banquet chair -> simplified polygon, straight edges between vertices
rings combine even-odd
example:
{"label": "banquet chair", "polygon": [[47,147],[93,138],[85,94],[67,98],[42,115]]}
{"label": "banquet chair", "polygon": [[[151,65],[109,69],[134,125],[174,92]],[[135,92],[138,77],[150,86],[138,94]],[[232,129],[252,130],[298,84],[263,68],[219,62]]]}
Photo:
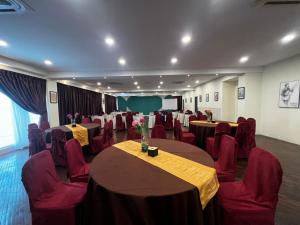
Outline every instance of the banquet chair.
{"label": "banquet chair", "polygon": [[85,117],[83,118],[81,123],[84,124],[92,123],[91,122],[91,121],[89,117]]}
{"label": "banquet chair", "polygon": [[39,127],[42,131],[43,132],[51,127],[50,126],[50,125],[48,121],[41,121],[39,125]]}
{"label": "banquet chair", "polygon": [[216,169],[219,182],[228,182],[235,181],[236,170],[237,156],[237,151],[235,138],[228,135],[222,135],[220,145],[219,159],[215,162],[215,167]]}
{"label": "banquet chair", "polygon": [[175,125],[175,129],[176,129],[175,133],[176,133],[175,139],[186,143],[193,144],[193,145],[196,144],[196,139],[194,134],[189,132],[183,132],[181,126],[182,125],[178,122],[176,122]]}
{"label": "banquet chair", "polygon": [[46,150],[32,156],[24,165],[22,171],[22,181],[28,195],[32,220],[32,225],[73,225],[77,224],[76,217],[79,213],[79,211],[85,197],[87,188],[87,184],[83,183],[72,183],[70,184],[64,183],[58,178],[50,152]]}
{"label": "banquet chair", "polygon": [[33,129],[38,129],[39,128],[37,124],[35,123],[30,123],[32,124],[28,124],[28,139],[30,135],[30,131]]}
{"label": "banquet chair", "polygon": [[198,120],[205,121],[207,121],[207,116],[205,115],[199,115],[199,116]]}
{"label": "banquet chair", "polygon": [[133,117],[134,116],[130,113],[129,112],[126,116],[126,122],[127,128],[128,128],[132,127]]}
{"label": "banquet chair", "polygon": [[151,134],[151,138],[155,138],[166,139],[166,134],[165,129],[163,125],[155,125],[152,129]]}
{"label": "banquet chair", "polygon": [[173,129],[173,117],[172,113],[167,113],[166,117],[166,121],[164,125],[164,128],[167,130],[169,130]]}
{"label": "banquet chair", "polygon": [[246,122],[246,119],[243,117],[238,117],[237,122],[238,124],[242,122]]}
{"label": "banquet chair", "polygon": [[242,122],[238,124],[238,125],[235,137],[237,144],[237,155],[238,159],[244,159],[248,158],[251,149],[249,146],[248,137],[248,133],[250,129],[250,126],[248,122]]}
{"label": "banquet chair", "polygon": [[208,137],[206,140],[206,151],[210,154],[213,159],[217,159],[219,154],[220,148],[221,137],[225,134],[230,135],[231,129],[230,125],[227,123],[223,122],[221,123],[220,123],[216,126],[215,131],[214,137]]}
{"label": "banquet chair", "polygon": [[46,149],[52,148],[51,147],[51,145],[46,145],[43,135],[43,132],[38,128],[31,128],[31,129],[29,132],[29,156],[31,156],[37,153]]}
{"label": "banquet chair", "polygon": [[197,114],[197,120],[200,120],[201,115],[202,115],[204,114],[200,111],[198,111]]}
{"label": "banquet chair", "polygon": [[100,125],[100,129],[101,127],[101,119],[97,118],[96,117],[93,121],[93,123],[96,123]]}
{"label": "banquet chair", "polygon": [[155,115],[155,125],[161,125],[162,124],[161,113],[160,115],[159,113]]}
{"label": "banquet chair", "polygon": [[197,120],[197,117],[195,115],[191,115],[190,117],[189,115],[189,122]]}
{"label": "banquet chair", "polygon": [[136,128],[134,127],[132,127],[128,129],[127,132],[127,140],[132,140],[141,139],[141,134],[137,133]]}
{"label": "banquet chair", "polygon": [[71,182],[88,182],[89,174],[89,170],[90,170],[89,166],[85,161],[82,151],[80,143],[75,139],[71,139],[66,142],[65,147],[66,154],[67,156],[68,174]]}
{"label": "banquet chair", "polygon": [[248,144],[250,149],[254,148],[255,146],[256,148],[255,132],[256,134],[256,120],[253,118],[248,118],[247,121],[249,125],[249,129],[250,127],[248,134]]}
{"label": "banquet chair", "polygon": [[95,154],[100,152],[104,150],[106,148],[110,146],[111,146],[112,142],[111,142],[109,134],[110,132],[109,122],[106,122],[104,126],[104,131],[102,135],[99,135],[92,138],[91,148],[91,152]]}
{"label": "banquet chair", "polygon": [[57,166],[66,167],[67,165],[66,157],[66,153],[64,148],[66,141],[66,137],[64,132],[60,129],[53,129],[51,132],[51,141],[52,145],[51,152],[53,159],[55,165]]}
{"label": "banquet chair", "polygon": [[124,131],[125,129],[125,124],[122,120],[122,116],[119,114],[117,115],[116,116],[116,130],[119,131]]}
{"label": "banquet chair", "polygon": [[275,224],[274,220],[277,202],[278,202],[278,194],[282,181],[282,169],[280,163],[277,158],[270,153],[260,148],[254,148],[250,154],[248,164],[244,178],[242,181],[230,182],[221,183],[218,194],[222,206],[224,210],[224,225],[242,225],[246,224],[253,225],[273,225]]}

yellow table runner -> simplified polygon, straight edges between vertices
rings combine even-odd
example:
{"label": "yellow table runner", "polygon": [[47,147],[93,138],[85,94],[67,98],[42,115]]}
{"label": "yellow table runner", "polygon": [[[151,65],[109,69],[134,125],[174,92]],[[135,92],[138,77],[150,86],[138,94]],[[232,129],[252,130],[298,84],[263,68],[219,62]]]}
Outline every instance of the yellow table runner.
{"label": "yellow table runner", "polygon": [[148,156],[147,153],[141,153],[141,144],[133,141],[126,141],[113,145],[113,146],[141,159],[153,165],[158,167],[175,176],[197,187],[199,191],[200,199],[203,210],[207,204],[210,200],[216,193],[218,191],[219,185],[215,169],[195,162],[179,156],[170,153],[162,150],[159,150],[158,156],[154,157]]}
{"label": "yellow table runner", "polygon": [[[190,121],[190,124],[198,126],[211,127],[216,127],[220,122],[224,122],[222,121],[217,121],[214,123],[205,121],[195,120],[194,121]],[[223,121],[227,123],[232,127],[237,127],[238,125],[238,124],[233,122],[229,122]]]}
{"label": "yellow table runner", "polygon": [[88,132],[87,128],[84,127],[77,124],[76,123],[76,127],[72,127],[72,125],[65,125],[66,127],[72,131],[73,135],[74,138],[78,140],[81,146],[87,145],[89,144],[88,137]]}

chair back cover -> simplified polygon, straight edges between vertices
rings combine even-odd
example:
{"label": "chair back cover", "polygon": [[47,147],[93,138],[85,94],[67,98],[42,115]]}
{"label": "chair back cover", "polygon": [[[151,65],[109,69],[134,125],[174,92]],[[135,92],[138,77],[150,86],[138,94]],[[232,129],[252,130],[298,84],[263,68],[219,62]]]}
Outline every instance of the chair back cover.
{"label": "chair back cover", "polygon": [[160,115],[159,113],[155,115],[155,125],[159,125],[162,124],[161,113]]}
{"label": "chair back cover", "polygon": [[251,193],[255,201],[260,203],[266,207],[275,208],[277,204],[278,198],[278,193],[282,182],[282,178],[283,172],[280,163],[277,158],[270,153],[262,149],[258,148],[254,148],[251,152],[248,160],[248,164],[243,182],[246,189]]}
{"label": "chair back cover", "polygon": [[119,114],[117,114],[116,117],[116,129],[119,130],[124,130],[125,129],[125,125],[123,121],[122,120],[122,116]]}
{"label": "chair back cover", "polygon": [[173,129],[173,117],[172,113],[168,112],[170,113],[167,113],[166,117],[166,121],[164,125],[165,129]]}
{"label": "chair back cover", "polygon": [[22,181],[28,195],[31,208],[36,201],[38,201],[40,196],[44,194],[53,192],[56,184],[60,182],[59,178],[58,178],[52,158],[51,154],[47,149],[38,153],[33,156],[27,161],[23,167],[22,172]]}
{"label": "chair back cover", "polygon": [[235,137],[236,139],[238,150],[238,158],[248,158],[250,150],[248,143],[248,138],[249,126],[248,122],[241,122],[240,124],[239,122],[237,129]]}
{"label": "chair back cover", "polygon": [[31,128],[29,135],[29,155],[31,156],[41,151],[46,149],[46,144],[43,137],[43,132],[38,128]]}
{"label": "chair back cover", "polygon": [[127,134],[127,140],[130,140],[141,139],[141,134],[139,134],[136,132],[136,128],[134,127],[132,127],[128,129]]}
{"label": "chair back cover", "polygon": [[151,137],[152,138],[157,138],[166,139],[166,133],[163,125],[156,125],[152,128]]}
{"label": "chair back cover", "polygon": [[133,117],[134,116],[130,113],[127,113],[126,119],[126,123],[127,127],[128,128],[132,127]]}
{"label": "chair back cover", "polygon": [[93,123],[96,123],[100,125],[101,128],[101,119],[97,118],[96,117],[93,121]]}
{"label": "chair back cover", "polygon": [[41,121],[40,124],[39,128],[44,132],[46,130],[50,128],[50,125],[48,121]]}
{"label": "chair back cover", "polygon": [[30,123],[32,124],[28,124],[28,138],[29,138],[31,130],[33,129],[37,129],[38,127],[39,126],[35,123]]}
{"label": "chair back cover", "polygon": [[91,118],[85,117],[82,119],[82,124],[87,124],[91,122],[90,119]]}
{"label": "chair back cover", "polygon": [[60,129],[53,129],[51,133],[51,140],[52,146],[51,151],[52,155],[55,165],[60,166],[66,166],[66,155],[64,147],[66,142],[66,137],[64,132]]}
{"label": "chair back cover", "polygon": [[178,127],[179,125],[180,127],[180,121],[177,119],[175,119],[174,124],[174,136],[176,140],[179,140]]}
{"label": "chair back cover", "polygon": [[197,120],[200,120],[201,115],[202,115],[204,114],[200,111],[198,111],[197,114]]}
{"label": "chair back cover", "polygon": [[199,120],[206,121],[207,120],[207,116],[205,115],[200,115],[198,119]]}
{"label": "chair back cover", "polygon": [[256,120],[253,118],[248,118],[247,121],[249,125],[249,129],[250,127],[248,134],[248,144],[250,149],[254,148],[255,147],[256,147],[255,135],[256,133]]}
{"label": "chair back cover", "polygon": [[86,164],[82,151],[80,143],[75,139],[71,139],[67,141],[65,145],[65,149],[67,156],[67,160],[69,175],[72,176],[80,173],[81,168],[85,166]]}
{"label": "chair back cover", "polygon": [[237,123],[246,122],[246,119],[243,117],[239,117],[238,116]]}
{"label": "chair back cover", "polygon": [[189,118],[189,122],[196,120],[197,120],[197,117],[195,115],[191,115]]}
{"label": "chair back cover", "polygon": [[217,148],[218,149],[220,145],[221,139],[221,137],[225,134],[230,135],[231,129],[230,125],[228,123],[222,122],[218,124],[215,129],[214,142],[214,148]]}

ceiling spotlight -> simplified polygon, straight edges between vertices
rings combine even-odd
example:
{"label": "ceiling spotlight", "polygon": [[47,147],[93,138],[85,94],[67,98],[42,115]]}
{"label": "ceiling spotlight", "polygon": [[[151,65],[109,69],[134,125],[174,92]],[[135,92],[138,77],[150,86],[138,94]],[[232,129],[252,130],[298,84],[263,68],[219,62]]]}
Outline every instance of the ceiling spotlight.
{"label": "ceiling spotlight", "polygon": [[100,86],[101,84],[101,82],[97,82],[97,85]]}
{"label": "ceiling spotlight", "polygon": [[126,65],[126,60],[124,58],[120,58],[119,60],[119,64],[122,65]]}
{"label": "ceiling spotlight", "polygon": [[283,44],[286,44],[292,41],[296,38],[296,34],[295,33],[292,33],[288,34],[281,38],[280,42]]}
{"label": "ceiling spotlight", "polygon": [[187,77],[190,77],[190,74],[187,74]]}
{"label": "ceiling spotlight", "polygon": [[188,88],[192,87],[190,86],[192,85],[187,85]]}
{"label": "ceiling spotlight", "polygon": [[88,87],[84,85],[80,87],[84,88],[82,89],[86,89]]}
{"label": "ceiling spotlight", "polygon": [[137,86],[137,89],[140,89],[140,86]]}
{"label": "ceiling spotlight", "polygon": [[6,41],[2,40],[0,40],[0,46],[3,47],[7,47],[8,45],[8,43]]}
{"label": "ceiling spotlight", "polygon": [[162,78],[162,75],[160,75],[160,78]]}
{"label": "ceiling spotlight", "polygon": [[111,37],[106,37],[105,39],[105,43],[109,46],[114,46],[115,42],[113,38]]}
{"label": "ceiling spotlight", "polygon": [[199,80],[196,80],[195,83],[198,84],[199,82]]}
{"label": "ceiling spotlight", "polygon": [[159,84],[158,88],[162,88],[161,87]]}
{"label": "ceiling spotlight", "polygon": [[178,94],[177,93],[175,90],[174,94]]}
{"label": "ceiling spotlight", "polygon": [[164,82],[162,81],[160,81],[161,86]]}
{"label": "ceiling spotlight", "polygon": [[53,65],[52,61],[49,60],[45,60],[44,63],[45,64],[49,66]]}
{"label": "ceiling spotlight", "polygon": [[191,38],[192,39],[190,35],[184,35],[181,40],[181,41],[183,44],[187,44],[191,42]]}
{"label": "ceiling spotlight", "polygon": [[249,57],[248,56],[244,56],[242,57],[241,57],[239,61],[240,63],[244,63],[248,61],[249,59]]}
{"label": "ceiling spotlight", "polygon": [[112,88],[109,86],[106,88],[110,90]]}
{"label": "ceiling spotlight", "polygon": [[171,57],[171,62],[172,64],[176,64],[178,61],[179,60],[175,57],[173,57],[172,59]]}
{"label": "ceiling spotlight", "polygon": [[216,76],[220,75],[218,74],[217,72]]}
{"label": "ceiling spotlight", "polygon": [[138,85],[138,82],[136,81],[135,80],[134,85]]}
{"label": "ceiling spotlight", "polygon": [[99,89],[95,89],[96,92],[99,92]]}
{"label": "ceiling spotlight", "polygon": [[75,77],[71,78],[74,80],[77,78]]}

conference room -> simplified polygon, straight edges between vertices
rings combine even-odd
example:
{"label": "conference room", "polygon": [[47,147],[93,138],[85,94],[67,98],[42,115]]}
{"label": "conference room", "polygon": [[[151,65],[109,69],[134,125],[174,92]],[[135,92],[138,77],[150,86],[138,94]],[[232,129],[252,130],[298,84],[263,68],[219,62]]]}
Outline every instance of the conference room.
{"label": "conference room", "polygon": [[82,1],[60,0],[45,1],[31,0],[0,0],[0,224],[9,225],[219,225],[298,225],[300,201],[299,159],[300,155],[300,1],[282,0],[204,1],[180,0],[151,1],[89,0]]}

